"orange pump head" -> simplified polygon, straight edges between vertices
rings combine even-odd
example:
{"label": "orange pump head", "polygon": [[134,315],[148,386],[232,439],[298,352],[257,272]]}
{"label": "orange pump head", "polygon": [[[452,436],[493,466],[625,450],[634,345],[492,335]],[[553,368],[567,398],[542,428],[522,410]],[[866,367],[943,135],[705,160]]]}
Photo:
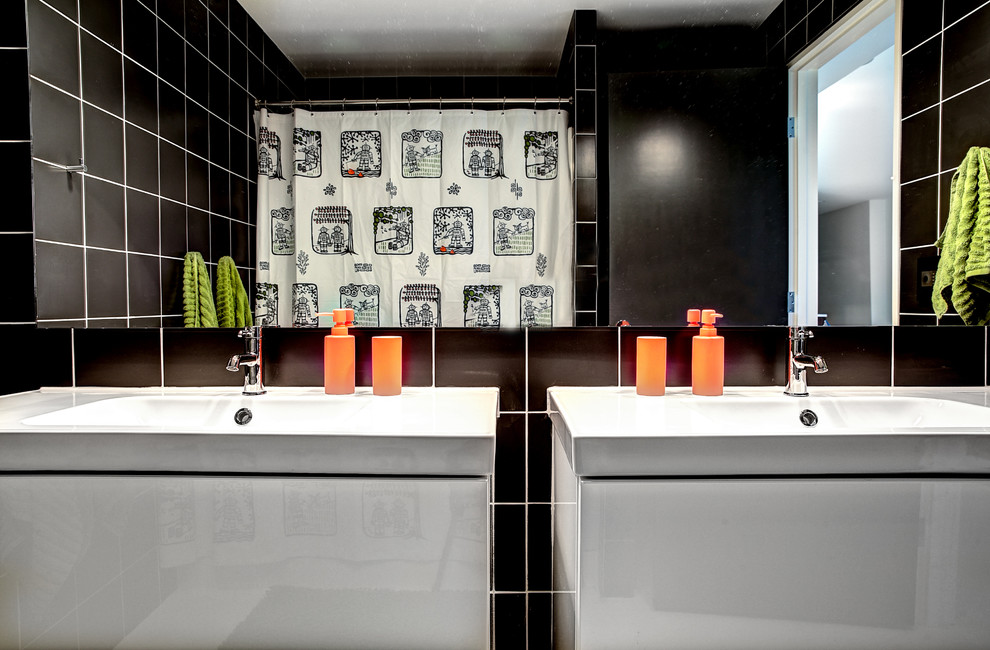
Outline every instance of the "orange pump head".
{"label": "orange pump head", "polygon": [[696,327],[700,326],[701,316],[701,310],[692,308],[687,310],[687,321],[689,327]]}
{"label": "orange pump head", "polygon": [[699,335],[702,336],[711,337],[716,336],[715,319],[723,317],[724,316],[712,309],[703,309],[701,315],[701,321],[702,325]]}

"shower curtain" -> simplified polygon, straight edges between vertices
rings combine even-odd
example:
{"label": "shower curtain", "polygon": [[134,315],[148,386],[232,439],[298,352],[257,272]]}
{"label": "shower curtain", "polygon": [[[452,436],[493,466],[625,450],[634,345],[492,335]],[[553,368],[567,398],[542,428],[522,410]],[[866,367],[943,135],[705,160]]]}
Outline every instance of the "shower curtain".
{"label": "shower curtain", "polygon": [[573,324],[573,222],[571,142],[566,113],[559,110],[427,110],[295,112],[283,115],[263,109],[255,113],[258,142],[258,194],[256,316],[258,324],[301,327],[329,326],[331,319],[316,314],[342,307],[353,308],[358,326],[423,327],[439,326],[482,327],[568,326]]}

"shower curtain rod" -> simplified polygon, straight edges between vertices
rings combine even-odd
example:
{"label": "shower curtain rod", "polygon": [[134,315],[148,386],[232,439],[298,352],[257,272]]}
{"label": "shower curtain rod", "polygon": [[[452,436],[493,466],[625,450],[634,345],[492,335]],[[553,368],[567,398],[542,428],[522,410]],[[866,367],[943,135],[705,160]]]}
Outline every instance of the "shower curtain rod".
{"label": "shower curtain rod", "polygon": [[337,106],[342,107],[346,105],[371,105],[378,106],[382,105],[445,104],[449,103],[466,104],[500,104],[504,105],[513,104],[535,105],[540,104],[572,104],[573,97],[541,98],[443,98],[433,99],[350,99],[326,100],[299,100],[273,101],[255,100],[255,108],[283,107]]}

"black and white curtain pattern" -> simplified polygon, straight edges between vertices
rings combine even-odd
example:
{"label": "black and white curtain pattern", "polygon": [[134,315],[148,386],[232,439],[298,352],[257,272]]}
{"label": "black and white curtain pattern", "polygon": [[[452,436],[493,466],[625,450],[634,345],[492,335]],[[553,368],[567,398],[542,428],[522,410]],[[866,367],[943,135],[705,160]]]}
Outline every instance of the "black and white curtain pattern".
{"label": "black and white curtain pattern", "polygon": [[559,110],[422,110],[319,112],[297,109],[289,115],[260,110],[255,115],[258,138],[258,195],[256,320],[263,325],[306,327],[329,326],[330,320],[316,315],[340,307],[353,307],[358,326],[427,327],[512,327],[567,326],[573,324],[573,223],[571,134],[567,130],[567,114]]}

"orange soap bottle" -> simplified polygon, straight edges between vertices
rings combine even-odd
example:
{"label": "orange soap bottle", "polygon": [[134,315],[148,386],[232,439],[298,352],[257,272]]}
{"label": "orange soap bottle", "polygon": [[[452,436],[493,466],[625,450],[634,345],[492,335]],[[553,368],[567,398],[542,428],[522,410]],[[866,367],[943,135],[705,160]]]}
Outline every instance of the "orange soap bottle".
{"label": "orange soap bottle", "polygon": [[344,325],[346,318],[345,310],[336,308],[333,312],[334,326],[331,331],[331,335],[325,337],[324,350],[324,371],[325,393],[333,395],[353,394],[355,390],[355,336],[348,334],[348,327]]}
{"label": "orange soap bottle", "polygon": [[724,372],[724,337],[718,336],[715,326],[715,319],[723,316],[711,309],[704,309],[701,315],[701,328],[699,334],[692,338],[692,391],[694,395],[715,396],[723,394]]}

